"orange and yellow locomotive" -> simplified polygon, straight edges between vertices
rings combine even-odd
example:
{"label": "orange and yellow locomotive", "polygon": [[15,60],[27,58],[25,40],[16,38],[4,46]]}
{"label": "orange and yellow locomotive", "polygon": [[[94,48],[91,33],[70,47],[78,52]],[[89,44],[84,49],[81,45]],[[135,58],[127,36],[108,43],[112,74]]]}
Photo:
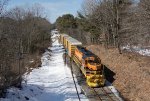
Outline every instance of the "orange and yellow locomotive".
{"label": "orange and yellow locomotive", "polygon": [[97,87],[104,86],[105,82],[104,69],[100,59],[94,54],[88,50],[84,47],[83,48],[82,43],[75,39],[65,34],[61,34],[60,37],[60,41],[64,46],[67,51],[67,53],[73,60],[78,66],[86,78],[86,80],[87,84],[91,87]]}

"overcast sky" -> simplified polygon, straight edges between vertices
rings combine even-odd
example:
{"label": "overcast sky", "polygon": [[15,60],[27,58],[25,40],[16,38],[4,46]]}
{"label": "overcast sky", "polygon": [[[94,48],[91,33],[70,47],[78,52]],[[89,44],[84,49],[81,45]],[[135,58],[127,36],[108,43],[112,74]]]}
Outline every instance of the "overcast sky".
{"label": "overcast sky", "polygon": [[66,14],[70,13],[76,16],[76,12],[79,10],[80,10],[82,2],[84,1],[82,0],[10,0],[8,4],[8,9],[12,8],[16,6],[22,6],[27,7],[25,6],[36,4],[36,3],[42,5],[42,8],[43,6],[45,10],[45,14],[46,14],[48,19],[53,23],[57,18],[58,17],[64,14]]}

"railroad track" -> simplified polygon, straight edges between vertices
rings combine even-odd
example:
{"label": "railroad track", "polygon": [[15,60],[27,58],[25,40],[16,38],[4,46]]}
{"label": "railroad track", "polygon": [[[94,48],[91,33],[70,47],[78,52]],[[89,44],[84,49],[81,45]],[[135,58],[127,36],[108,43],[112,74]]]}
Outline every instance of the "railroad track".
{"label": "railroad track", "polygon": [[93,88],[94,92],[96,93],[100,100],[101,101],[120,101],[118,99],[110,89],[107,88],[109,87],[102,87],[100,88]]}
{"label": "railroad track", "polygon": [[89,87],[86,85],[82,85],[82,89],[89,100],[90,101],[119,101],[119,100],[116,96],[108,87],[94,88]]}
{"label": "railroad track", "polygon": [[[104,96],[104,94],[99,94],[99,90],[98,90],[94,88],[93,89],[93,90],[98,98],[99,98],[100,101],[104,101],[102,100],[105,99],[105,100],[107,99],[110,98],[108,96]],[[104,97],[104,98],[103,98],[103,97]],[[107,98],[107,97],[108,97],[108,98]]]}

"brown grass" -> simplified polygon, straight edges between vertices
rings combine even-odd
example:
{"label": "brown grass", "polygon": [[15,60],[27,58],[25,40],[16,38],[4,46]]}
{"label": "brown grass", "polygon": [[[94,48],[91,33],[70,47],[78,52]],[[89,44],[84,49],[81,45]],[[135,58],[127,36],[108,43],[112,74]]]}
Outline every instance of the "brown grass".
{"label": "brown grass", "polygon": [[111,70],[116,73],[115,78],[116,79],[113,83],[113,84],[121,93],[126,100],[128,99],[128,101],[150,101],[150,95],[149,97],[150,91],[150,57],[145,57],[134,53],[130,53],[126,52],[122,54],[119,54],[117,49],[115,48],[107,49],[107,50],[102,46],[101,46],[92,45],[87,48],[89,49],[96,54],[101,58],[103,64],[104,64]]}

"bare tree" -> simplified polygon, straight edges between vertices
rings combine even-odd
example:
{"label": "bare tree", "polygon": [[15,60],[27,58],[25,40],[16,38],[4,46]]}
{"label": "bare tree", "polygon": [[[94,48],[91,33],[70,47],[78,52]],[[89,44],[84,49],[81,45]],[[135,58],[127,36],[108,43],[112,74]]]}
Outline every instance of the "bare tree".
{"label": "bare tree", "polygon": [[149,16],[150,12],[150,1],[148,0],[140,0],[139,6],[137,7],[139,7],[138,11],[138,15],[140,15],[139,18],[140,25],[139,23],[140,27],[139,28],[139,39],[138,42],[139,40],[142,44],[146,44],[146,45],[150,44],[150,28],[149,30],[150,24],[150,14]]}
{"label": "bare tree", "polygon": [[8,0],[0,0],[0,17],[1,15],[2,14],[4,9],[8,2]]}
{"label": "bare tree", "polygon": [[116,46],[118,49],[121,54],[121,52],[120,48],[123,41],[122,42],[124,36],[125,37],[124,31],[125,31],[127,27],[124,23],[130,20],[131,17],[130,17],[133,13],[132,8],[131,10],[132,4],[132,0],[93,0],[92,2],[89,0],[87,0],[84,5],[82,10],[83,14],[84,15],[86,16],[91,26],[95,26],[93,27],[93,31],[94,29],[96,34],[97,33],[95,37],[98,38],[103,37],[105,40],[106,46],[110,45],[112,46]]}
{"label": "bare tree", "polygon": [[[14,7],[16,8],[12,9],[4,14],[6,16],[3,16],[0,20],[0,34],[1,38],[0,43],[0,68],[0,91],[3,89],[5,89],[10,86],[13,85],[20,87],[21,87],[21,83],[22,77],[21,79],[22,74],[26,72],[25,69],[26,62],[23,60],[28,60],[28,57],[34,53],[40,53],[40,50],[43,49],[45,41],[50,41],[49,38],[50,23],[44,18],[40,14],[41,11],[38,8],[34,10],[32,8],[28,9],[27,9],[20,7]],[[37,13],[38,11],[38,15]],[[1,95],[1,91],[0,93]]]}

